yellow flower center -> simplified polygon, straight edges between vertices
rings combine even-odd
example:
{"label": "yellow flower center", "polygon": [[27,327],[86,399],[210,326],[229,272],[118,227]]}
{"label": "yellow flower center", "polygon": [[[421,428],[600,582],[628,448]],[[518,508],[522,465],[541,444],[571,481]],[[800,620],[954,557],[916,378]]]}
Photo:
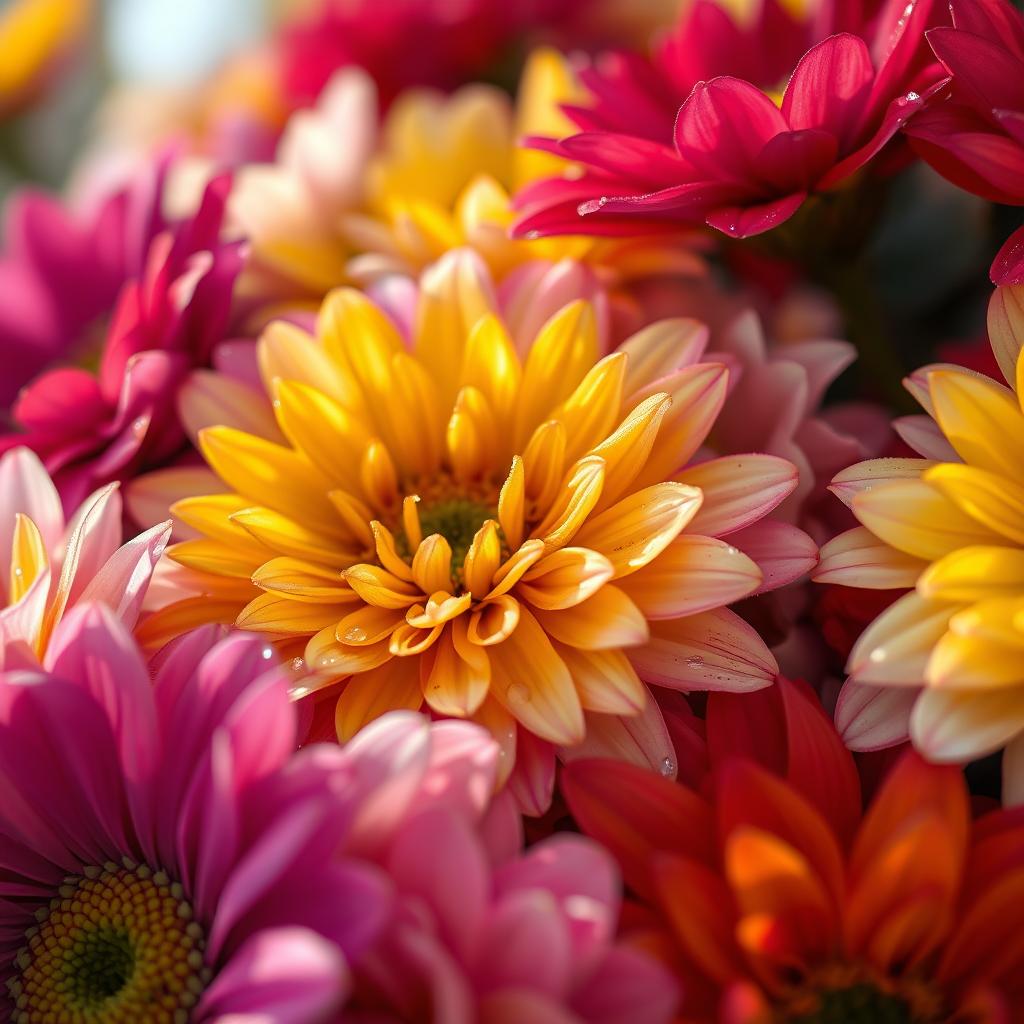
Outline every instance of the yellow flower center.
{"label": "yellow flower center", "polygon": [[121,867],[112,862],[68,879],[48,906],[36,914],[39,922],[25,933],[27,942],[14,959],[18,973],[8,982],[16,1024],[92,1022],[96,1024],[118,1024],[145,1021],[149,1024],[184,1024],[211,976],[204,962],[205,937],[179,884],[145,866]]}

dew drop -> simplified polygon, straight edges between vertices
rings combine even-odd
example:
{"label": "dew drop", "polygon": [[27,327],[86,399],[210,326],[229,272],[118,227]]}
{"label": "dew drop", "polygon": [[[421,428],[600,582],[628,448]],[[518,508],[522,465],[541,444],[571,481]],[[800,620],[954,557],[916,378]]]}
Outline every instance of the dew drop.
{"label": "dew drop", "polygon": [[292,688],[290,695],[293,700],[300,700],[305,697],[311,692],[310,688],[303,686]]}
{"label": "dew drop", "polygon": [[261,651],[261,655],[264,660],[271,660],[274,656],[274,652],[273,648],[269,646],[265,646]]}
{"label": "dew drop", "polygon": [[664,757],[660,763],[659,767],[659,771],[662,776],[669,778],[673,777],[675,775],[677,766],[674,760],[668,757]]}
{"label": "dew drop", "polygon": [[20,567],[15,567],[14,571],[14,575],[19,578],[24,576],[24,570]]}
{"label": "dew drop", "polygon": [[305,668],[305,660],[301,657],[296,657],[291,660],[290,667],[294,673],[301,673]]}
{"label": "dew drop", "polygon": [[355,626],[347,628],[341,641],[350,644],[360,644],[365,642],[367,638],[367,633],[362,627]]}
{"label": "dew drop", "polygon": [[919,101],[921,97],[917,92],[911,91],[906,94],[905,99],[908,103],[913,103]]}
{"label": "dew drop", "polygon": [[329,653],[324,653],[317,658],[316,665],[318,668],[325,669],[331,668],[339,663],[340,659],[337,655]]}
{"label": "dew drop", "polygon": [[133,421],[130,428],[133,435],[136,439],[141,439],[145,435],[148,426],[148,422],[146,418],[140,417]]}
{"label": "dew drop", "polygon": [[534,241],[540,238],[541,236],[540,232],[536,230],[530,230],[525,233],[524,238],[530,241]]}
{"label": "dew drop", "polygon": [[701,668],[704,664],[704,657],[697,655],[686,657],[685,662],[686,666],[690,668]]}
{"label": "dew drop", "polygon": [[512,683],[508,688],[506,695],[507,699],[510,704],[528,704],[531,700],[531,692],[527,687],[519,683]]}

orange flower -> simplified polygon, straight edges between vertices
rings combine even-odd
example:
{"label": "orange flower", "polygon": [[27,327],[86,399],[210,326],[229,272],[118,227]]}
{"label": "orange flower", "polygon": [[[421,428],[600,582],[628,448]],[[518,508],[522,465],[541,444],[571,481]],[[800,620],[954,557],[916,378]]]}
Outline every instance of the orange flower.
{"label": "orange flower", "polygon": [[903,755],[863,815],[854,764],[812,694],[782,679],[774,690],[745,696],[711,695],[706,726],[711,770],[699,792],[627,766],[596,761],[576,761],[563,772],[563,789],[580,826],[612,849],[644,905],[626,911],[635,940],[659,951],[681,976],[687,993],[682,1020],[731,1024],[918,1023],[1024,1021],[1024,946],[1016,910],[1024,894],[1024,815],[1000,810],[971,824],[965,781],[955,768],[927,764],[913,751]]}

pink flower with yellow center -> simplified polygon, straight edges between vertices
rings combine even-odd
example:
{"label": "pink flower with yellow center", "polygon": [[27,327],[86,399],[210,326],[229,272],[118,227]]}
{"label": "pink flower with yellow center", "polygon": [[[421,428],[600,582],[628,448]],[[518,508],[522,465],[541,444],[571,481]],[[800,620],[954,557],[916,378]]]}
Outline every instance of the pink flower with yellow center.
{"label": "pink flower with yellow center", "polygon": [[834,478],[832,490],[847,503],[861,524],[824,546],[817,580],[875,590],[913,588],[871,622],[851,651],[847,667],[850,677],[839,698],[836,717],[845,741],[855,749],[879,749],[910,738],[929,759],[960,764],[1005,748],[1003,801],[1016,803],[1024,799],[1024,438],[1024,357],[1020,356],[1024,331],[1019,286],[997,289],[990,307],[989,328],[993,349],[1009,387],[977,372],[948,364],[925,367],[907,379],[907,387],[929,414],[896,424],[905,438],[924,458],[874,460],[850,467]]}
{"label": "pink flower with yellow center", "polygon": [[337,696],[336,727],[343,740],[387,709],[428,707],[437,715],[477,719],[502,741],[510,770],[518,736],[547,765],[552,747],[612,750],[673,773],[672,748],[646,683],[678,689],[754,690],[773,681],[776,663],[755,630],[724,606],[761,589],[790,581],[778,564],[806,571],[806,536],[788,530],[779,544],[800,543],[799,558],[772,549],[767,570],[743,550],[745,529],[767,515],[796,487],[797,471],[783,458],[754,454],[707,458],[701,447],[726,397],[730,373],[724,364],[699,362],[686,324],[668,320],[645,329],[602,358],[593,310],[580,300],[556,312],[529,344],[517,349],[498,316],[486,271],[473,254],[458,250],[423,275],[411,349],[385,314],[359,291],[338,289],[325,301],[313,336],[285,322],[272,325],[259,342],[259,362],[281,435],[279,443],[225,426],[201,431],[200,448],[230,493],[180,500],[173,512],[204,537],[175,546],[172,558],[191,569],[190,596],[161,610],[142,628],[151,644],[201,619],[220,615],[300,647],[306,663]]}

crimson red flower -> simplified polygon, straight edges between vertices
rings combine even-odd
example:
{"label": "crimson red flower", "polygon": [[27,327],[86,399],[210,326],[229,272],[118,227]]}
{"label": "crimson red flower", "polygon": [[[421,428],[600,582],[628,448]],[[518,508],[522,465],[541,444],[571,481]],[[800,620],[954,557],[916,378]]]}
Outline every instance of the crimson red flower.
{"label": "crimson red flower", "polygon": [[[707,2],[697,3],[673,39],[651,65],[619,58],[606,76],[595,72],[586,80],[595,99],[590,109],[568,111],[582,131],[563,140],[533,139],[530,143],[583,166],[583,172],[537,182],[522,192],[517,202],[523,213],[514,230],[518,235],[571,233],[614,234],[666,229],[679,222],[703,222],[737,238],[767,231],[791,216],[811,194],[837,187],[875,157],[944,80],[922,37],[934,9],[932,0],[888,0],[876,14],[852,18],[846,5],[827,5],[818,19],[793,32],[778,9],[766,5],[754,25],[744,30]],[[783,92],[780,88],[797,42],[802,47],[818,39],[798,61]],[[686,95],[676,114],[673,105]]]}
{"label": "crimson red flower", "polygon": [[998,203],[1024,204],[1024,17],[1006,0],[953,0],[950,5],[954,25],[935,28],[927,33],[928,43],[952,78],[948,96],[914,118],[906,128],[915,150],[946,178],[966,190]]}

